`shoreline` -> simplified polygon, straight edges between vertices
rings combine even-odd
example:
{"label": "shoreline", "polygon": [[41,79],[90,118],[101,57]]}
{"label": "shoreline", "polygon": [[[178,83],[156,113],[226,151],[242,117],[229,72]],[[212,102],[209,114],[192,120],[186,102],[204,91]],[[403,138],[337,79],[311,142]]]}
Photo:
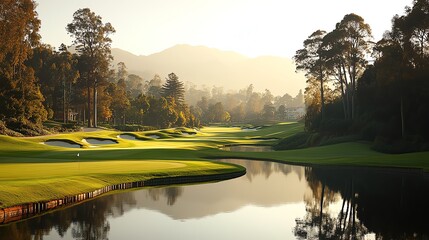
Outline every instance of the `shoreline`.
{"label": "shoreline", "polygon": [[0,208],[0,228],[9,224],[37,216],[65,207],[73,206],[82,202],[102,196],[107,193],[119,190],[148,187],[183,184],[200,183],[216,181],[223,181],[243,176],[246,172],[245,168],[240,170],[232,172],[207,175],[181,176],[169,177],[154,178],[146,180],[111,185],[100,188],[93,191],[78,194],[70,196],[66,196],[62,198],[36,202],[31,202],[12,206],[3,208]]}

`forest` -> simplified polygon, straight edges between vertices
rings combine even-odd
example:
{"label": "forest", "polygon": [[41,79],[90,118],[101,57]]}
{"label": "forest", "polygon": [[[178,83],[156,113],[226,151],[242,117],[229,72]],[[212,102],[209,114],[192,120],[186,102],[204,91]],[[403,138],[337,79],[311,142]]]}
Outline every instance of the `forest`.
{"label": "forest", "polygon": [[[307,87],[305,92],[307,111],[305,118],[305,125],[308,132],[318,133],[311,136],[313,144],[325,136],[353,136],[357,139],[373,141],[373,148],[380,151],[396,153],[425,150],[429,150],[429,126],[429,81],[429,2],[425,0],[414,0],[412,7],[405,7],[405,15],[394,15],[391,29],[385,32],[382,39],[374,42],[372,37],[370,25],[361,17],[355,14],[349,14],[336,24],[334,30],[327,32],[323,30],[315,30],[303,43],[303,48],[296,51],[294,58],[298,70],[306,72],[307,82]],[[305,142],[310,134],[295,139],[295,146]]]}
{"label": "forest", "polygon": [[[137,130],[185,126],[190,127],[198,127],[204,124],[238,122],[282,121],[287,120],[286,107],[304,107],[304,97],[301,91],[295,98],[287,94],[274,97],[268,89],[263,93],[254,92],[252,84],[237,92],[223,93],[222,87],[198,89],[195,85],[185,86],[176,74],[172,73],[164,80],[158,74],[148,81],[135,74],[129,74],[125,63],[121,62],[116,66],[112,65],[111,44],[111,35],[115,33],[114,27],[109,23],[103,23],[102,17],[87,8],[77,10],[73,16],[73,21],[65,27],[73,42],[72,46],[61,45],[57,49],[40,41],[39,31],[41,24],[35,9],[36,3],[30,0],[24,1],[8,1],[2,4],[7,11],[2,12],[1,31],[0,75],[1,80],[0,97],[3,106],[0,110],[0,133],[14,136],[46,134],[50,131],[70,131],[78,129],[82,126],[94,127],[101,126],[115,127],[122,130]],[[55,121],[64,123],[50,128],[45,128]]]}
{"label": "forest", "polygon": [[[36,3],[31,0],[20,1],[4,1],[0,17],[0,100],[0,133],[14,136],[46,134],[50,131],[67,131],[86,126],[90,127],[105,126],[115,127],[122,130],[137,130],[183,126],[196,127],[213,123],[247,123],[260,124],[276,121],[298,120],[303,116],[307,133],[289,139],[282,145],[298,147],[318,144],[325,136],[372,141],[375,149],[387,152],[405,152],[429,149],[429,112],[429,84],[427,80],[429,76],[428,60],[429,54],[429,2],[425,0],[414,0],[412,6],[405,8],[404,14],[393,16],[391,29],[386,31],[382,39],[375,42],[372,36],[371,27],[362,17],[353,13],[345,15],[332,31],[316,30],[303,42],[303,48],[296,51],[294,59],[298,71],[306,72],[307,88],[296,96],[273,96],[269,90],[262,93],[254,92],[252,83],[238,91],[225,93],[221,87],[199,89],[191,84],[186,87],[181,77],[171,72],[164,80],[158,74],[148,81],[135,74],[129,74],[125,62],[112,66],[111,35],[115,33],[115,28],[109,23],[104,23],[101,17],[87,8],[79,9],[74,13],[72,22],[64,26],[73,41],[73,46],[62,45],[57,48],[41,42],[39,32],[41,24],[36,11]],[[293,118],[287,115],[287,109],[304,107],[304,99],[307,114]],[[52,121],[63,122],[55,129],[46,127]]]}

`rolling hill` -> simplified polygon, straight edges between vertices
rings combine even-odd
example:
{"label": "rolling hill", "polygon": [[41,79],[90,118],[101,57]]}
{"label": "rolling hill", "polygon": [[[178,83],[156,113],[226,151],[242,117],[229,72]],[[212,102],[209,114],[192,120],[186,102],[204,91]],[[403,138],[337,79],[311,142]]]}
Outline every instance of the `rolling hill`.
{"label": "rolling hill", "polygon": [[253,83],[255,91],[263,91],[268,88],[274,95],[284,95],[286,92],[293,96],[297,94],[299,90],[305,88],[305,79],[303,73],[295,73],[295,66],[291,59],[269,56],[263,56],[254,58],[250,58],[231,51],[223,51],[202,46],[176,45],[161,52],[146,56],[138,56],[123,50],[115,48],[111,50],[114,57],[114,64],[121,62],[125,63],[130,73],[139,75],[146,80],[152,79],[155,74],[159,74],[163,80],[169,73],[173,72],[178,75],[180,80],[186,83],[190,82],[200,87],[205,86],[211,88],[212,86],[223,87],[224,91],[242,89]]}

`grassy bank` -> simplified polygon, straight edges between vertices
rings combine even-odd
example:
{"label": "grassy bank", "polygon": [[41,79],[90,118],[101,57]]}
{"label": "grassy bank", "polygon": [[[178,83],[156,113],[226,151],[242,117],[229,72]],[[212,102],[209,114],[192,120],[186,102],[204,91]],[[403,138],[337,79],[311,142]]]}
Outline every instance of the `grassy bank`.
{"label": "grassy bank", "polygon": [[[429,152],[422,152],[396,155],[379,153],[371,150],[369,144],[362,142],[352,142],[304,149],[269,152],[233,152],[223,151],[218,148],[225,145],[247,144],[272,145],[281,139],[289,137],[303,130],[303,125],[299,123],[285,123],[248,130],[237,127],[207,127],[198,131],[191,129],[173,129],[128,133],[140,140],[130,140],[118,138],[121,132],[114,131],[84,132],[28,138],[14,138],[0,135],[0,207],[15,205],[23,202],[40,201],[88,191],[112,184],[150,179],[157,176],[180,176],[216,174],[243,170],[239,167],[211,162],[206,159],[223,158],[236,158],[259,159],[299,164],[318,164],[418,168],[429,171]],[[82,145],[83,148],[78,149],[50,146],[42,143],[48,140],[65,140]],[[104,145],[90,144],[84,140],[89,138],[110,139],[118,143]],[[151,138],[157,134],[157,139]]]}
{"label": "grassy bank", "polygon": [[69,162],[55,163],[31,163],[9,164],[1,164],[0,173],[0,207],[6,207],[24,203],[41,201],[55,199],[90,191],[115,184],[142,181],[150,179],[167,177],[212,175],[233,172],[239,169],[235,166],[211,162],[199,161],[180,161],[176,160],[164,161],[149,160],[145,161],[116,160],[116,161]]}

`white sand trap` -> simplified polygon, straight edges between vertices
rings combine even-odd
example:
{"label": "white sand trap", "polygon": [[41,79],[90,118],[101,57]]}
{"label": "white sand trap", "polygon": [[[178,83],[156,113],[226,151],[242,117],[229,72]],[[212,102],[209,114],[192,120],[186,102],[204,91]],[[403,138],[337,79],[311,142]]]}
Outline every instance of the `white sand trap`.
{"label": "white sand trap", "polygon": [[130,140],[140,140],[138,139],[134,136],[129,134],[120,134],[122,135],[118,135],[118,137],[123,139]]}
{"label": "white sand trap", "polygon": [[75,143],[71,143],[66,141],[56,140],[52,140],[44,142],[44,144],[52,146],[62,147],[69,148],[81,148],[81,145]]}
{"label": "white sand trap", "polygon": [[259,129],[251,128],[242,128],[242,131],[256,131]]}
{"label": "white sand trap", "polygon": [[195,133],[190,132],[192,133],[190,133],[186,132],[182,132],[182,135],[189,136],[197,134]]}
{"label": "white sand trap", "polygon": [[86,138],[88,139],[83,139],[90,144],[96,145],[111,144],[116,144],[118,143],[110,139],[100,139],[90,138]]}
{"label": "white sand trap", "polygon": [[157,135],[148,135],[146,136],[154,139],[158,139],[161,137]]}

